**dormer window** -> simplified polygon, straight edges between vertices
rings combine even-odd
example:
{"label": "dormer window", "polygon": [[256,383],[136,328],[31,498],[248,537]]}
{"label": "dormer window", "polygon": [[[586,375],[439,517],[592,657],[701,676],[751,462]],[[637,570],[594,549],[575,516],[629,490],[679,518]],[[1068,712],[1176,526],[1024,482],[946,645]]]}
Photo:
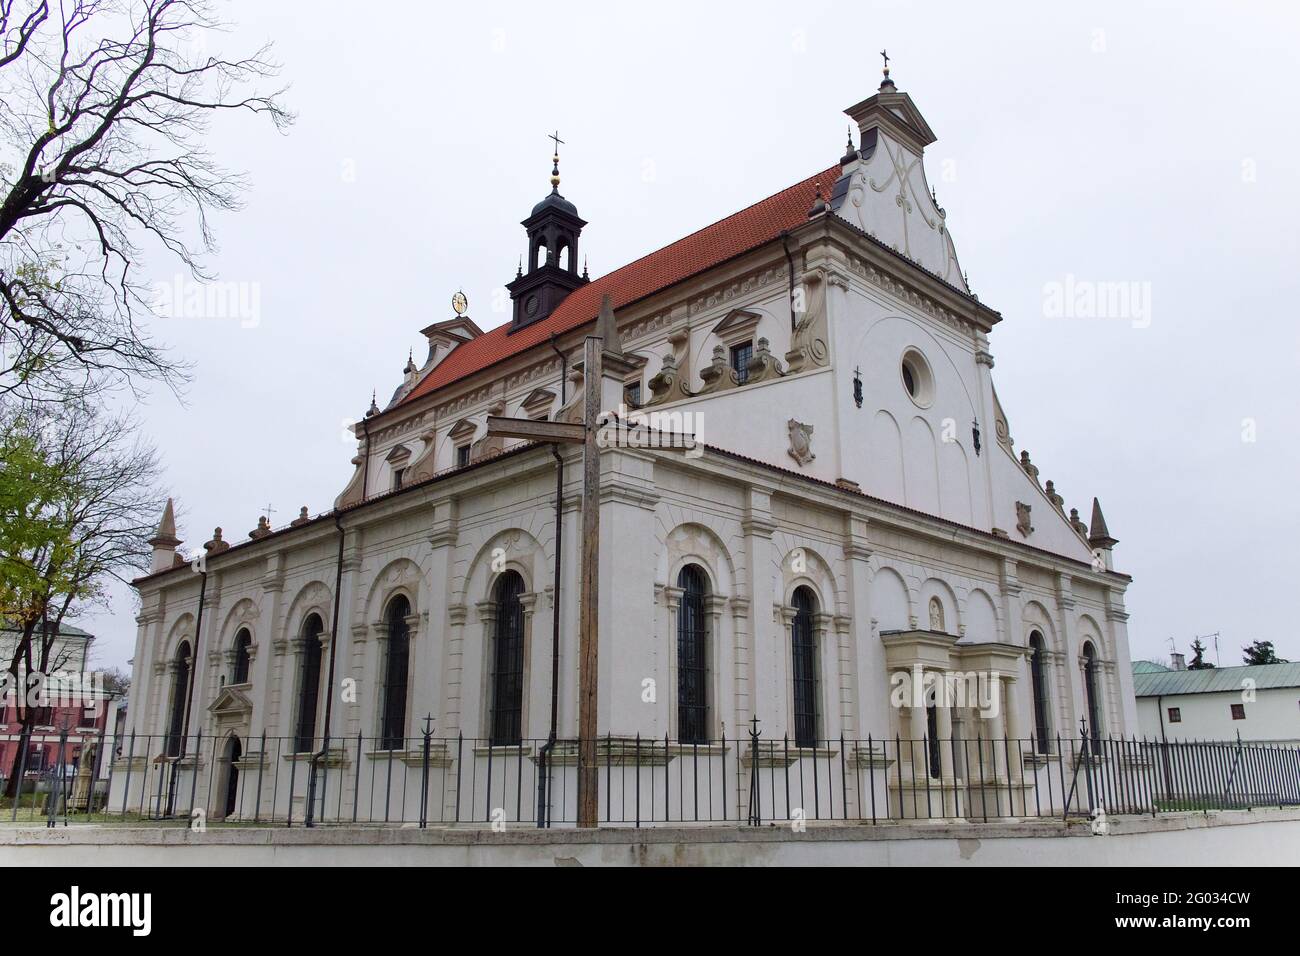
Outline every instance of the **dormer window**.
{"label": "dormer window", "polygon": [[762,317],[759,313],[743,309],[735,309],[729,313],[712,329],[712,333],[718,338],[726,349],[730,366],[735,374],[737,384],[743,385],[748,381],[749,375],[748,365],[754,354],[754,344]]}
{"label": "dormer window", "polygon": [[385,460],[390,468],[391,480],[391,489],[395,491],[403,487],[403,478],[411,459],[411,454],[409,449],[402,445],[398,445],[386,456]]}
{"label": "dormer window", "polygon": [[457,447],[456,452],[456,467],[464,467],[470,464],[471,448],[471,444],[464,444]]}
{"label": "dormer window", "polygon": [[753,344],[751,340],[743,343],[731,346],[730,351],[731,366],[736,375],[739,384],[745,384],[748,379],[748,364],[753,355]]}

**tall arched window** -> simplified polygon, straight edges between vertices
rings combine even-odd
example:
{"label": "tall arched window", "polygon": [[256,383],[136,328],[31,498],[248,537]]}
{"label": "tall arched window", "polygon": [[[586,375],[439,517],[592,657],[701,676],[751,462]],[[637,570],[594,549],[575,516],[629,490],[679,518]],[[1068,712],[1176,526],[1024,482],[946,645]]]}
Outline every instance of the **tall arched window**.
{"label": "tall arched window", "polygon": [[405,596],[397,595],[389,603],[386,616],[387,632],[383,693],[381,737],[381,749],[390,750],[403,748],[405,742],[409,653],[409,626],[406,619],[410,612],[410,604]]}
{"label": "tall arched window", "polygon": [[683,743],[705,743],[709,740],[707,704],[708,700],[707,683],[708,665],[707,648],[708,640],[705,604],[708,588],[705,574],[697,565],[687,565],[679,572],[677,586],[682,590],[677,620],[678,737]]}
{"label": "tall arched window", "polygon": [[241,628],[235,637],[235,658],[232,676],[232,683],[237,684],[247,683],[249,679],[250,656],[249,651],[252,641],[250,632],[245,628]]}
{"label": "tall arched window", "polygon": [[1101,731],[1101,717],[1100,704],[1097,681],[1097,664],[1095,648],[1091,642],[1085,642],[1083,647],[1084,667],[1084,678],[1087,710],[1088,732],[1095,748],[1099,747]]}
{"label": "tall arched window", "polygon": [[310,752],[313,748],[316,732],[316,724],[322,656],[320,636],[323,631],[323,622],[317,614],[311,614],[304,622],[302,628],[303,646],[300,657],[298,714],[295,750],[300,753]]}
{"label": "tall arched window", "polygon": [[496,617],[492,653],[493,668],[491,677],[492,699],[490,718],[491,744],[497,746],[521,744],[522,737],[523,675],[523,610],[520,598],[524,590],[523,578],[514,570],[508,570],[500,576],[495,589]]}
{"label": "tall arched window", "polygon": [[1050,733],[1046,675],[1045,652],[1043,637],[1039,632],[1033,631],[1029,638],[1031,680],[1033,697],[1034,731],[1036,738],[1036,751],[1041,754],[1047,754],[1051,752],[1049,739]]}
{"label": "tall arched window", "polygon": [[800,586],[793,594],[794,618],[792,623],[793,699],[796,747],[812,747],[816,745],[819,724],[817,683],[816,646],[813,628],[813,616],[816,610],[816,598],[809,588]]}
{"label": "tall arched window", "polygon": [[174,659],[171,701],[166,748],[166,753],[171,756],[179,756],[182,752],[182,740],[185,730],[184,726],[191,664],[191,648],[188,641],[182,641],[177,649]]}

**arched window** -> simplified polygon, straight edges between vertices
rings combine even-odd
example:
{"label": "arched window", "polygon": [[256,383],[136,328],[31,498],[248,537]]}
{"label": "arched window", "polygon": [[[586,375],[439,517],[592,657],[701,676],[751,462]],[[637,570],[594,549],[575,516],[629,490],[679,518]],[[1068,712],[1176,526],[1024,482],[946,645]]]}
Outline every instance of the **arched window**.
{"label": "arched window", "polygon": [[1101,715],[1097,681],[1097,664],[1095,648],[1091,642],[1085,642],[1083,647],[1084,667],[1084,678],[1087,710],[1088,732],[1091,738],[1095,749],[1099,748],[1101,729]]}
{"label": "arched window", "polygon": [[1030,663],[1033,703],[1034,725],[1037,752],[1041,754],[1050,754],[1050,731],[1046,676],[1045,649],[1042,635],[1035,630],[1030,636]]}
{"label": "arched window", "polygon": [[682,743],[705,743],[709,740],[707,700],[708,639],[705,603],[708,588],[705,575],[697,565],[687,565],[679,572],[677,585],[682,591],[677,619],[678,736]]}
{"label": "arched window", "polygon": [[794,617],[792,625],[793,685],[793,702],[796,747],[812,747],[816,745],[819,724],[817,683],[816,646],[813,628],[813,617],[816,607],[816,598],[809,588],[800,586],[793,594]]}
{"label": "arched window", "polygon": [[323,623],[318,615],[312,613],[304,622],[302,628],[303,646],[300,657],[298,714],[295,750],[300,753],[311,752],[315,740],[322,654],[320,636],[323,632]]}
{"label": "arched window", "polygon": [[524,590],[523,578],[514,570],[508,570],[500,576],[495,589],[496,617],[492,653],[492,701],[490,717],[491,744],[495,746],[516,745],[522,743],[523,669],[523,610],[520,598]]}
{"label": "arched window", "polygon": [[410,604],[405,596],[397,595],[389,603],[386,616],[387,628],[381,736],[381,749],[390,750],[403,748],[405,742],[407,693],[409,654],[409,626],[406,619],[410,612]]}
{"label": "arched window", "polygon": [[250,632],[245,628],[241,628],[235,637],[235,658],[232,676],[232,683],[237,684],[247,683],[249,679],[250,657],[249,651],[252,641]]}
{"label": "arched window", "polygon": [[930,777],[936,779],[941,776],[941,752],[942,742],[939,736],[937,703],[928,702],[926,706],[928,772]]}
{"label": "arched window", "polygon": [[177,649],[174,659],[171,703],[166,746],[166,753],[170,756],[179,756],[182,752],[185,718],[191,662],[191,648],[188,641],[182,641]]}

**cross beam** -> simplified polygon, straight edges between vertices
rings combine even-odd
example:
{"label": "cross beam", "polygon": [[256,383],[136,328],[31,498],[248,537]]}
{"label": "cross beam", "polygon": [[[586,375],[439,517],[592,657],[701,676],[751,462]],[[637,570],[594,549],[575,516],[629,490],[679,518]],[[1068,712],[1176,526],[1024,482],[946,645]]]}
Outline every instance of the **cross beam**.
{"label": "cross beam", "polygon": [[581,509],[582,541],[579,608],[578,805],[577,826],[592,828],[598,826],[599,768],[597,745],[599,569],[600,536],[599,487],[599,454],[603,447],[624,447],[689,453],[699,447],[694,436],[655,431],[640,422],[625,422],[601,412],[601,389],[605,343],[601,336],[587,336],[584,346],[584,421],[580,423],[538,421],[504,416],[488,416],[487,435],[550,443],[583,446],[582,505]]}

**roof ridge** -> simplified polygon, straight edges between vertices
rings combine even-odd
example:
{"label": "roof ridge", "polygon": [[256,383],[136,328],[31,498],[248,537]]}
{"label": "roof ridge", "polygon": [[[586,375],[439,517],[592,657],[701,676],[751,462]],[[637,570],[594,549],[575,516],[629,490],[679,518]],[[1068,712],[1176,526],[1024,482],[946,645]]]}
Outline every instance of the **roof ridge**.
{"label": "roof ridge", "polygon": [[722,224],[784,194],[818,180],[821,175],[838,170],[838,163],[836,165],[776,191],[767,196],[703,226],[618,267],[610,272],[591,280],[594,284],[648,259],[674,246]]}

